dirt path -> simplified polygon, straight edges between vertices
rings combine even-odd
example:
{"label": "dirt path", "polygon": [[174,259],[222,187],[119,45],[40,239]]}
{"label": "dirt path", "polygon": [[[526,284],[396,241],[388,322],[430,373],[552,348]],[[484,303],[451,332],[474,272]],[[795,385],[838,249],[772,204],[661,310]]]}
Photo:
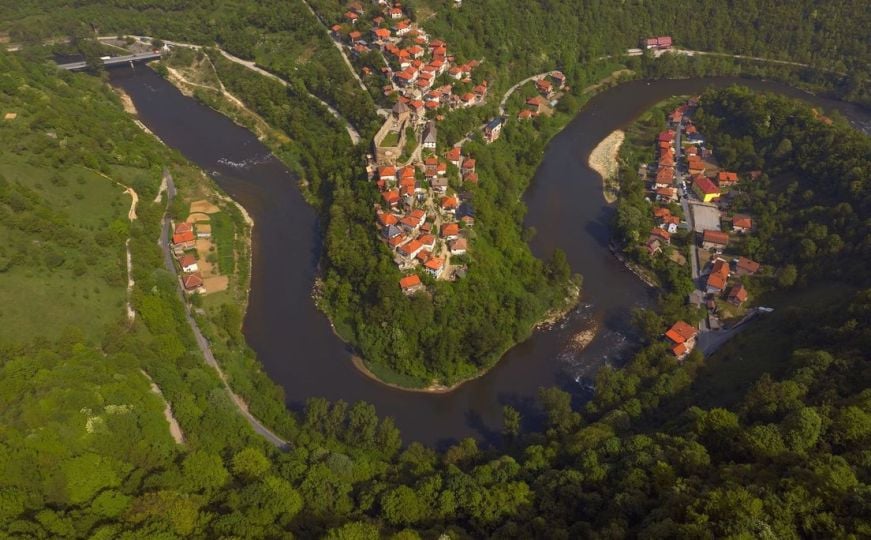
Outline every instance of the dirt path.
{"label": "dirt path", "polygon": [[139,371],[147,378],[150,383],[150,388],[152,392],[160,397],[164,404],[164,416],[169,426],[170,434],[176,443],[180,445],[185,443],[183,431],[181,429],[180,425],[174,415],[170,404],[165,398],[160,388],[144,370]]}
{"label": "dirt path", "polygon": [[619,186],[616,180],[619,167],[618,159],[617,159],[620,148],[625,138],[625,133],[621,130],[616,130],[610,134],[595,147],[588,158],[588,165],[601,176],[603,183],[603,194],[606,201],[610,204],[616,202],[619,191]]}

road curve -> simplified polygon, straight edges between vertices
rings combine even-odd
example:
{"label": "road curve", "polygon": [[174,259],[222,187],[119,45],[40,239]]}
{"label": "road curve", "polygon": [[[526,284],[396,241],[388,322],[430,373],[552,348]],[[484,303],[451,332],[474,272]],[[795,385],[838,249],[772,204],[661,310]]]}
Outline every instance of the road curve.
{"label": "road curve", "polygon": [[[177,280],[177,291],[180,299],[185,308],[186,319],[195,337],[196,342],[202,353],[206,363],[216,371],[228,395],[242,416],[246,420],[253,430],[277,448],[286,450],[290,444],[270,430],[249,412],[245,403],[230,387],[225,375],[213,354],[208,341],[202,333],[191,313],[191,308],[184,295],[180,280]],[[170,220],[168,213],[164,213],[162,228],[159,244],[163,252],[164,263],[168,271],[175,274],[176,272],[169,246]],[[163,176],[167,186],[167,210],[170,205],[176,192],[172,177],[168,170],[164,170]]]}

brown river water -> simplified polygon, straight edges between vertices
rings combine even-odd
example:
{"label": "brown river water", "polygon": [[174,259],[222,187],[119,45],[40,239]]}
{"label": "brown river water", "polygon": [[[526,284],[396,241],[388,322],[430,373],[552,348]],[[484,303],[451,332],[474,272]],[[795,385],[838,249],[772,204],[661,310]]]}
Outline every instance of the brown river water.
{"label": "brown river water", "polygon": [[[375,405],[380,416],[393,416],[407,443],[414,440],[438,447],[467,436],[498,443],[503,404],[511,404],[523,412],[529,426],[534,428],[539,418],[533,403],[538,388],[555,385],[571,392],[579,402],[589,395],[596,370],[604,364],[622,365],[637,347],[629,322],[632,308],[652,305],[654,294],[608,252],[609,228],[614,209],[603,201],[601,178],[586,165],[590,151],[609,133],[626,126],[651,105],[672,95],[699,93],[707,87],[740,83],[755,88],[803,98],[827,110],[837,109],[867,130],[871,123],[869,112],[848,104],[815,97],[779,83],[730,78],[636,81],[617,86],[594,97],[569,125],[552,140],[525,198],[528,209],[526,224],[538,230],[530,246],[536,255],[547,258],[556,246],[565,250],[572,268],[585,277],[581,304],[566,319],[550,328],[539,330],[528,340],[512,348],[490,372],[448,394],[411,393],[387,387],[366,377],[351,365],[351,349],[335,336],[326,317],[315,308],[310,296],[320,254],[318,219],[299,193],[296,178],[250,132],[194,100],[184,96],[150,69],[139,67],[112,70],[111,81],[131,95],[143,123],[169,145],[208,172],[227,193],[244,206],[254,220],[252,290],[243,332],[271,378],[284,388],[288,407],[299,411],[308,397],[320,396],[332,400],[364,400]],[[587,347],[578,347],[579,335],[595,327],[597,335]]]}

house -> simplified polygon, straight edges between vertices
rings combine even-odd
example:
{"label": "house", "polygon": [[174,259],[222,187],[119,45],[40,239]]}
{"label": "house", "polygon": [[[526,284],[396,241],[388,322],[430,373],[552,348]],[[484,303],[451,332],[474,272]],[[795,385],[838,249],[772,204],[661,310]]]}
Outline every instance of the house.
{"label": "house", "polygon": [[668,245],[670,244],[670,233],[658,227],[653,227],[650,232],[650,238],[654,238],[658,239]]}
{"label": "house", "polygon": [[518,120],[527,120],[532,118],[537,114],[532,111],[533,110],[526,109],[522,109],[518,114]]}
{"label": "house", "polygon": [[456,223],[445,223],[441,225],[441,236],[446,240],[453,240],[459,237],[459,225]]}
{"label": "house", "polygon": [[730,273],[729,266],[727,262],[721,259],[717,259],[714,263],[712,269],[707,278],[706,283],[706,293],[718,295],[725,290]]}
{"label": "house", "polygon": [[727,301],[735,306],[739,306],[745,302],[748,298],[748,294],[746,289],[742,284],[738,284],[733,286],[727,296]]}
{"label": "house", "polygon": [[543,78],[536,81],[535,84],[537,90],[543,97],[549,98],[553,93],[553,87],[552,83],[548,80]]}
{"label": "house", "polygon": [[394,20],[403,18],[403,12],[401,8],[397,7],[392,7],[388,12],[389,17]]}
{"label": "house", "polygon": [[703,249],[715,249],[720,251],[728,245],[729,238],[727,233],[714,230],[703,230],[702,245]]}
{"label": "house", "polygon": [[693,182],[693,190],[700,199],[705,202],[709,202],[721,195],[719,188],[708,178],[700,175],[694,177]]}
{"label": "house", "polygon": [[388,244],[391,249],[396,249],[409,241],[409,237],[405,235],[401,234],[400,235],[393,237],[388,240]]}
{"label": "house", "polygon": [[418,239],[422,244],[424,249],[431,251],[434,249],[436,240],[435,236],[431,234],[426,234],[419,237]]}
{"label": "house", "polygon": [[386,166],[384,167],[379,167],[378,171],[379,179],[390,182],[396,182],[396,171],[395,167],[391,166]]}
{"label": "house", "polygon": [[677,191],[675,188],[667,187],[660,187],[656,189],[656,197],[657,201],[664,202],[674,201],[677,200]]}
{"label": "house", "polygon": [[382,227],[382,234],[386,239],[391,240],[397,237],[402,236],[402,230],[398,225],[398,219],[395,215],[393,217],[395,221],[392,223],[388,223]]}
{"label": "house", "polygon": [[437,130],[436,125],[434,121],[430,120],[426,124],[423,131],[422,140],[422,144],[424,148],[429,149],[435,149],[437,145]]}
{"label": "house", "polygon": [[742,256],[737,259],[736,266],[736,274],[739,276],[752,275],[756,273],[761,268],[759,263]]}
{"label": "house", "polygon": [[180,253],[196,247],[196,237],[192,230],[187,229],[185,232],[173,234],[172,239],[172,248],[175,253]]}
{"label": "house", "polygon": [[558,71],[552,71],[549,76],[553,84],[557,90],[561,90],[565,86],[566,78],[562,72]]}
{"label": "house", "polygon": [[376,28],[372,30],[373,36],[374,41],[379,42],[383,42],[389,39],[391,34],[389,30],[385,28]]}
{"label": "house", "polygon": [[544,112],[547,106],[547,101],[540,96],[535,96],[526,100],[526,107],[532,112],[536,114],[540,114]]}
{"label": "house", "polygon": [[382,197],[386,204],[390,206],[396,206],[399,202],[400,197],[398,190],[389,190],[382,193]]}
{"label": "house", "polygon": [[473,227],[475,223],[475,219],[473,216],[469,215],[465,215],[459,219],[466,227]]}
{"label": "house", "polygon": [[734,172],[720,171],[717,176],[717,184],[721,187],[728,187],[738,182],[738,178],[737,173]]}
{"label": "house", "polygon": [[432,189],[440,193],[445,193],[449,184],[448,178],[445,176],[437,176],[430,179],[430,184]]}
{"label": "house", "polygon": [[702,175],[706,168],[704,163],[701,159],[696,156],[688,158],[688,171],[690,175]]}
{"label": "house", "polygon": [[352,43],[357,43],[362,37],[362,33],[358,31],[351,31],[348,35],[349,38]]}
{"label": "house", "polygon": [[440,258],[432,258],[425,263],[425,267],[427,272],[431,274],[433,277],[438,278],[442,273],[444,269],[444,259]]}
{"label": "house", "polygon": [[461,169],[461,173],[464,175],[475,172],[476,166],[476,160],[471,158],[467,158],[462,164]]}
{"label": "house", "polygon": [[344,18],[353,24],[355,24],[359,18],[359,15],[353,12],[349,11],[344,14]]}
{"label": "house", "polygon": [[477,173],[475,172],[468,172],[464,174],[463,175],[463,181],[477,184],[479,179]]}
{"label": "house", "polygon": [[193,224],[186,222],[181,222],[175,225],[174,231],[174,235],[180,235],[188,233],[193,231]]}
{"label": "house", "polygon": [[407,34],[411,31],[411,26],[409,21],[403,20],[396,24],[393,28],[394,31],[397,36],[403,36]]}
{"label": "house", "polygon": [[502,117],[496,117],[486,124],[484,131],[485,138],[488,143],[490,143],[498,139],[501,133],[501,130],[503,125],[503,121]]}
{"label": "house", "polygon": [[656,254],[661,252],[661,243],[659,239],[651,236],[646,243],[645,246],[649,255],[652,256]]}
{"label": "house", "polygon": [[424,247],[422,243],[416,239],[398,247],[397,251],[399,255],[405,258],[410,259],[414,258]]}
{"label": "house", "polygon": [[742,214],[737,214],[733,216],[732,225],[732,230],[744,234],[752,229],[752,219],[750,216]]}
{"label": "house", "polygon": [[684,153],[687,157],[688,158],[692,158],[697,156],[698,154],[698,148],[694,145],[690,145],[684,149]]}
{"label": "house", "polygon": [[672,353],[681,361],[694,347],[697,334],[697,329],[683,321],[677,321],[664,335],[672,345]]}
{"label": "house", "polygon": [[408,276],[401,278],[399,283],[402,290],[405,294],[412,294],[423,289],[424,287],[418,275],[413,274]]}
{"label": "house", "polygon": [[650,50],[666,50],[671,48],[673,43],[671,36],[656,36],[658,37],[645,38],[641,40],[640,45],[642,48]]}
{"label": "house", "polygon": [[458,238],[458,239],[448,242],[448,246],[452,255],[461,255],[467,253],[467,240],[464,238]]}
{"label": "house", "polygon": [[669,144],[669,145],[673,145],[673,142],[675,138],[675,132],[672,130],[667,130],[658,134],[657,141],[660,143],[665,142]]}
{"label": "house", "polygon": [[378,212],[377,217],[378,222],[381,227],[388,227],[399,223],[399,218],[395,215],[390,213],[382,212]]}
{"label": "house", "polygon": [[461,151],[461,147],[452,147],[445,155],[446,160],[456,167],[460,169],[462,158]]}
{"label": "house", "polygon": [[660,168],[657,172],[654,186],[657,188],[664,188],[671,187],[674,183],[674,178],[675,176],[674,169],[668,168]]}
{"label": "house", "polygon": [[399,222],[405,230],[411,233],[415,232],[421,224],[420,220],[413,217],[409,215],[402,218]]}
{"label": "house", "polygon": [[453,196],[449,197],[444,197],[440,200],[442,210],[449,213],[454,214],[459,204],[459,202],[457,198]]}
{"label": "house", "polygon": [[205,293],[204,282],[202,276],[198,271],[193,273],[185,274],[182,278],[182,283],[186,292],[191,293],[197,292],[203,294]]}
{"label": "house", "polygon": [[180,267],[184,273],[189,273],[198,272],[199,270],[196,258],[192,255],[184,255],[179,261]]}

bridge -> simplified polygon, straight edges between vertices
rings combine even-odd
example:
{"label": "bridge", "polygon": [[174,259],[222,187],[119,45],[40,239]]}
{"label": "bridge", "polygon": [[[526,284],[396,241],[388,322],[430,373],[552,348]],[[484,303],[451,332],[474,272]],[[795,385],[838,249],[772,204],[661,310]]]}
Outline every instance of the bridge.
{"label": "bridge", "polygon": [[[113,57],[102,60],[104,67],[112,67],[160,59],[162,54],[159,52],[150,52],[148,53],[135,54]],[[70,71],[75,71],[87,69],[89,67],[86,61],[81,61],[64,64],[58,64],[59,68]]]}

